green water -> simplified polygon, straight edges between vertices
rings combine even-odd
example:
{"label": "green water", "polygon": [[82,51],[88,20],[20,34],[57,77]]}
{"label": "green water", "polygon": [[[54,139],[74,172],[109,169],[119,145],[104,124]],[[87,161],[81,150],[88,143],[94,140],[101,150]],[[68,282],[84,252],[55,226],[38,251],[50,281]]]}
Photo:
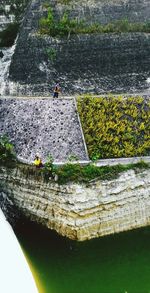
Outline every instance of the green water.
{"label": "green water", "polygon": [[37,225],[26,222],[16,227],[15,231],[20,242],[32,264],[41,285],[39,291],[41,293],[126,293],[150,293],[150,228],[142,229],[119,234],[107,237],[92,240],[84,242],[74,242],[59,236],[55,233],[44,229]]}

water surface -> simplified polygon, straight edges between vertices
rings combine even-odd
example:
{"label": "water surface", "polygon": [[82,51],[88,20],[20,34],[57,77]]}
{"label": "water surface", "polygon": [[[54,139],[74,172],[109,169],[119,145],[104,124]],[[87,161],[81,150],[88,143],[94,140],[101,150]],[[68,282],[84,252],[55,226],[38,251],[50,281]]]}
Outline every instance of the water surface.
{"label": "water surface", "polygon": [[150,228],[146,228],[92,240],[83,242],[75,242],[59,236],[54,232],[44,229],[37,225],[29,222],[24,222],[15,227],[15,231],[22,246],[31,263],[33,268],[36,273],[36,277],[40,293],[126,293],[146,293],[150,292]]}

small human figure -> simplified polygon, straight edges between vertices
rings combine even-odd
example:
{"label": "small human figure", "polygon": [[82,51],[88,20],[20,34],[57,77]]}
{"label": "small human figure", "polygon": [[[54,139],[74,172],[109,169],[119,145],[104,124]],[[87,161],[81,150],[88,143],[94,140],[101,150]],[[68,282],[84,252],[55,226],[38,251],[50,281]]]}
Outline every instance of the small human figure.
{"label": "small human figure", "polygon": [[60,92],[60,88],[59,84],[56,84],[53,92],[53,97],[55,98],[56,97],[57,99]]}
{"label": "small human figure", "polygon": [[3,58],[4,56],[3,52],[1,50],[0,52],[0,58]]}
{"label": "small human figure", "polygon": [[36,155],[34,161],[34,165],[38,168],[42,167],[43,165],[42,161],[38,155]]}

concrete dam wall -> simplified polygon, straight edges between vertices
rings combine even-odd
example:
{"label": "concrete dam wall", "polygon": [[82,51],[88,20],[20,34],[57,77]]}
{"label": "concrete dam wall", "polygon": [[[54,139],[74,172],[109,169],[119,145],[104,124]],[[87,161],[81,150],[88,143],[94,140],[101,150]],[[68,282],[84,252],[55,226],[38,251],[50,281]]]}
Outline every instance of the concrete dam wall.
{"label": "concrete dam wall", "polygon": [[44,182],[41,177],[29,174],[26,169],[20,168],[9,170],[0,166],[0,181],[1,189],[0,196],[6,197],[30,219],[35,221],[49,228],[57,231],[58,233],[71,239],[81,241],[110,234],[150,225],[150,170],[145,170],[136,172],[132,170],[122,173],[117,179],[111,180],[96,180],[90,183],[86,184],[69,183],[64,185],[58,185],[57,182]]}
{"label": "concrete dam wall", "polygon": [[[44,7],[45,0],[32,1],[26,12],[20,31],[14,55],[10,66],[9,77],[10,81],[13,82],[13,90],[8,91],[7,94],[34,95],[49,95],[49,91],[52,90],[54,84],[59,81],[65,94],[83,93],[92,92],[90,93],[111,92],[141,92],[146,91],[150,88],[148,83],[150,62],[150,38],[149,34],[142,33],[108,34],[92,34],[78,35],[60,38],[47,36],[39,34],[39,22],[40,18],[47,15],[47,11]],[[70,18],[83,19],[88,25],[95,22],[104,24],[113,21],[125,18],[132,22],[147,22],[150,14],[150,9],[148,1],[140,1],[136,0],[132,1],[75,1],[71,0],[67,6],[58,1],[49,1],[56,19],[63,15],[64,11],[68,11]],[[50,52],[55,52],[55,58],[50,57]]]}

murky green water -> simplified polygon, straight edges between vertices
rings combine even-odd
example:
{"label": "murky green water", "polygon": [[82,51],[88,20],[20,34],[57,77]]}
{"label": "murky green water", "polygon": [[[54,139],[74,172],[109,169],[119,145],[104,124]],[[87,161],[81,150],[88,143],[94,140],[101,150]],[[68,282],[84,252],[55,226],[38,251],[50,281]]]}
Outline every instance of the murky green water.
{"label": "murky green water", "polygon": [[27,222],[16,227],[15,231],[30,261],[38,279],[39,292],[42,293],[126,293],[150,293],[150,228],[142,229],[120,234],[88,241],[84,242],[73,242],[65,238],[60,237],[55,233],[44,229],[34,224]]}

